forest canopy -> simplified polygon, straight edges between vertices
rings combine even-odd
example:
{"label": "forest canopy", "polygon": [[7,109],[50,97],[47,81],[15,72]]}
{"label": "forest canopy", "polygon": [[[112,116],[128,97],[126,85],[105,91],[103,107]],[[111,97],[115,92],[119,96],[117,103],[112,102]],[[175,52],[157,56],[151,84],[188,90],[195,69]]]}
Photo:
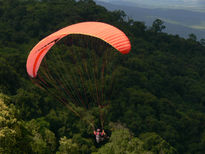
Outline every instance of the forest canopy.
{"label": "forest canopy", "polygon": [[[205,48],[204,39],[198,42],[194,34],[190,34],[188,39],[182,38],[177,35],[166,34],[162,30],[166,28],[160,19],[153,21],[152,27],[148,27],[142,22],[133,20],[120,10],[112,11],[108,11],[103,7],[98,5],[92,0],[0,0],[0,144],[0,153],[75,153],[186,153],[205,153],[205,62]],[[83,114],[85,119],[80,119],[75,114],[60,103],[53,97],[42,89],[36,86],[30,79],[26,71],[26,61],[30,51],[41,39],[66,26],[85,21],[92,21],[103,22],[117,27],[125,33],[131,42],[132,48],[129,54],[116,56],[113,64],[117,64],[113,72],[115,77],[112,93],[106,88],[105,93],[110,94],[106,101],[110,106],[105,108],[106,114],[104,128],[109,137],[104,143],[97,144],[92,130],[85,121],[94,117],[97,123],[96,116],[99,110],[95,108],[88,113],[80,107],[76,109]],[[60,45],[52,51],[69,51],[69,43]],[[82,48],[74,47],[74,51],[79,52],[84,50]],[[90,88],[88,92],[92,92],[93,84],[86,84]],[[83,91],[83,87],[79,87],[79,91]],[[111,79],[108,72],[107,79]],[[62,41],[69,41],[69,38]],[[111,85],[105,82],[105,85]],[[95,48],[100,47],[95,45]]]}

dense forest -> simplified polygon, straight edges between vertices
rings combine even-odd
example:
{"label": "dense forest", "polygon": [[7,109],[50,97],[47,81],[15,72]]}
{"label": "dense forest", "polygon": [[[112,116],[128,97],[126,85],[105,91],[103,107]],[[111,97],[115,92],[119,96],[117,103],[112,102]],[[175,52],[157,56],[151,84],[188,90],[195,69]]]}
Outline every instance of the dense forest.
{"label": "dense forest", "polygon": [[[154,21],[151,27],[148,27],[142,22],[135,21],[128,17],[123,11],[117,10],[112,12],[107,10],[103,7],[95,4],[94,0],[0,0],[0,153],[5,154],[23,153],[28,154],[36,153],[43,154],[51,153],[64,154],[90,153],[103,154],[108,153],[112,154],[127,153],[171,153],[195,153],[201,154],[205,153],[205,44],[205,40],[197,41],[195,34],[190,34],[188,39],[181,38],[177,35],[172,35],[162,32],[165,27],[162,21],[158,19]],[[116,62],[118,66],[115,70],[115,87],[109,100],[109,106],[106,110],[105,124],[104,129],[110,138],[99,144],[96,143],[93,131],[84,120],[79,119],[74,113],[60,103],[53,97],[42,89],[36,86],[30,79],[26,71],[26,62],[29,52],[41,39],[63,27],[83,21],[98,21],[107,23],[117,27],[126,33],[131,42],[132,48],[129,54],[117,57]],[[89,116],[98,111],[92,111],[93,112],[86,115]]]}

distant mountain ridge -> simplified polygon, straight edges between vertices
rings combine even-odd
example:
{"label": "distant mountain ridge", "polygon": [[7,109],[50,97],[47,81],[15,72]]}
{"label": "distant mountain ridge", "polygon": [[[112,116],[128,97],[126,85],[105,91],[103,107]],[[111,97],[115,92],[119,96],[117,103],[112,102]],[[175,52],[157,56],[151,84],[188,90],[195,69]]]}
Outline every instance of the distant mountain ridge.
{"label": "distant mountain ridge", "polygon": [[187,38],[190,33],[194,33],[197,37],[199,39],[205,38],[205,12],[196,12],[185,10],[164,9],[154,9],[142,8],[134,6],[122,5],[121,3],[117,4],[114,4],[100,1],[96,1],[96,3],[105,7],[109,10],[120,10],[118,9],[125,11],[127,15],[135,20],[145,22],[146,26],[150,26],[154,20],[158,18],[164,21],[166,26],[166,28],[165,32],[173,34],[177,34],[183,37]]}
{"label": "distant mountain ridge", "polygon": [[179,9],[190,10],[194,11],[205,12],[205,1],[203,0],[97,0],[100,1],[119,5],[117,4],[128,6],[135,6],[145,8],[152,8],[150,9],[157,8],[164,8],[169,9],[167,8],[174,9]]}

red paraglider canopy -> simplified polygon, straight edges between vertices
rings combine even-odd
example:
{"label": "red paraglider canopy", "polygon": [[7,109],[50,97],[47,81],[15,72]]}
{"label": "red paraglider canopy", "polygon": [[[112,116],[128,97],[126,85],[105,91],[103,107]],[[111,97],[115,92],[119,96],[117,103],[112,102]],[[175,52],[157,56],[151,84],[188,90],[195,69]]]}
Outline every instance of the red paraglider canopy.
{"label": "red paraglider canopy", "polygon": [[68,26],[46,37],[37,44],[31,51],[28,57],[27,62],[27,71],[29,75],[29,76],[33,78],[37,76],[37,73],[40,66],[42,60],[51,47],[58,41],[64,37],[71,34],[78,34],[92,36],[100,39],[103,40],[109,44],[117,50],[123,54],[128,54],[131,48],[130,42],[126,35],[120,30],[117,28],[111,25],[105,23],[99,22],[81,22],[83,23],[79,23]]}

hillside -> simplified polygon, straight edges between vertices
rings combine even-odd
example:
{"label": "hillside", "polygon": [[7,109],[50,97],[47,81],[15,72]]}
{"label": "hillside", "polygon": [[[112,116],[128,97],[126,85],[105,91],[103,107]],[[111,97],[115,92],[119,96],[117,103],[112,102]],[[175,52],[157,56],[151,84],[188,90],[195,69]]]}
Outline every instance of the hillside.
{"label": "hillside", "polygon": [[194,33],[198,38],[198,40],[204,38],[205,34],[205,27],[204,23],[205,19],[205,13],[203,12],[195,12],[186,10],[172,9],[154,8],[156,9],[138,7],[134,5],[132,6],[131,4],[127,3],[127,5],[124,5],[119,2],[117,3],[112,2],[108,3],[99,1],[95,1],[99,4],[105,7],[109,10],[123,10],[129,17],[134,19],[135,20],[145,22],[146,26],[150,26],[154,20],[158,18],[164,21],[166,26],[165,32],[173,34],[177,34],[181,36],[182,37],[187,38],[189,34]]}
{"label": "hillside", "polygon": [[120,4],[126,6],[138,6],[142,8],[154,8],[171,9],[180,9],[192,11],[201,12],[205,12],[204,8],[205,4],[205,2],[202,0],[154,0],[156,1],[150,0],[145,0],[147,1],[139,0],[97,0],[99,1],[106,2],[114,4]]}
{"label": "hillside", "polygon": [[[73,0],[10,0],[6,1],[0,0],[0,118],[0,153],[8,154],[13,153],[46,153],[71,153],[75,154],[80,153],[131,153],[205,153],[205,68],[205,41],[198,42],[192,35],[187,39],[174,35],[163,33],[164,26],[160,19],[156,21],[149,28],[142,22],[127,19],[126,15],[120,11],[110,11],[90,0],[77,1]],[[66,26],[84,21],[98,21],[108,23],[122,30],[129,37],[132,47],[130,53],[126,55],[114,54],[115,60],[108,56],[104,59],[112,62],[106,71],[108,72],[101,86],[105,86],[104,91],[100,92],[100,96],[110,96],[105,99],[106,105],[99,109],[96,101],[90,98],[96,90],[97,80],[86,75],[84,82],[85,87],[79,82],[73,91],[77,90],[85,95],[85,98],[92,106],[95,102],[97,107],[90,108],[75,105],[71,97],[62,100],[68,103],[84,117],[80,118],[67,106],[62,104],[54,95],[60,95],[62,89],[67,92],[66,88],[58,88],[61,82],[53,82],[52,77],[46,74],[47,70],[42,70],[51,82],[47,87],[48,91],[52,88],[51,83],[56,85],[51,93],[46,92],[40,84],[30,78],[26,71],[26,63],[29,52],[41,39]],[[63,66],[72,70],[68,75],[65,81],[70,77],[81,81],[81,75],[76,75],[72,71],[78,68],[78,63],[90,64],[82,59],[75,63],[75,58],[83,52],[96,51],[100,58],[100,51],[116,51],[107,44],[91,37],[78,36],[68,37],[59,42],[58,46],[52,48],[51,52],[58,52],[66,58],[66,63],[57,63],[52,58],[47,64],[56,72]],[[93,129],[88,121],[92,119],[96,129],[100,127],[99,118],[104,122],[103,128],[109,137],[103,142],[97,144],[93,133]],[[87,48],[78,46],[82,41],[85,45],[92,44]],[[92,66],[104,65],[101,61]],[[43,85],[48,84],[47,80],[42,80]],[[83,104],[79,94],[78,101]],[[100,115],[99,110],[103,111],[104,115]],[[93,57],[89,53],[86,57]],[[64,70],[63,74],[68,73]]]}

